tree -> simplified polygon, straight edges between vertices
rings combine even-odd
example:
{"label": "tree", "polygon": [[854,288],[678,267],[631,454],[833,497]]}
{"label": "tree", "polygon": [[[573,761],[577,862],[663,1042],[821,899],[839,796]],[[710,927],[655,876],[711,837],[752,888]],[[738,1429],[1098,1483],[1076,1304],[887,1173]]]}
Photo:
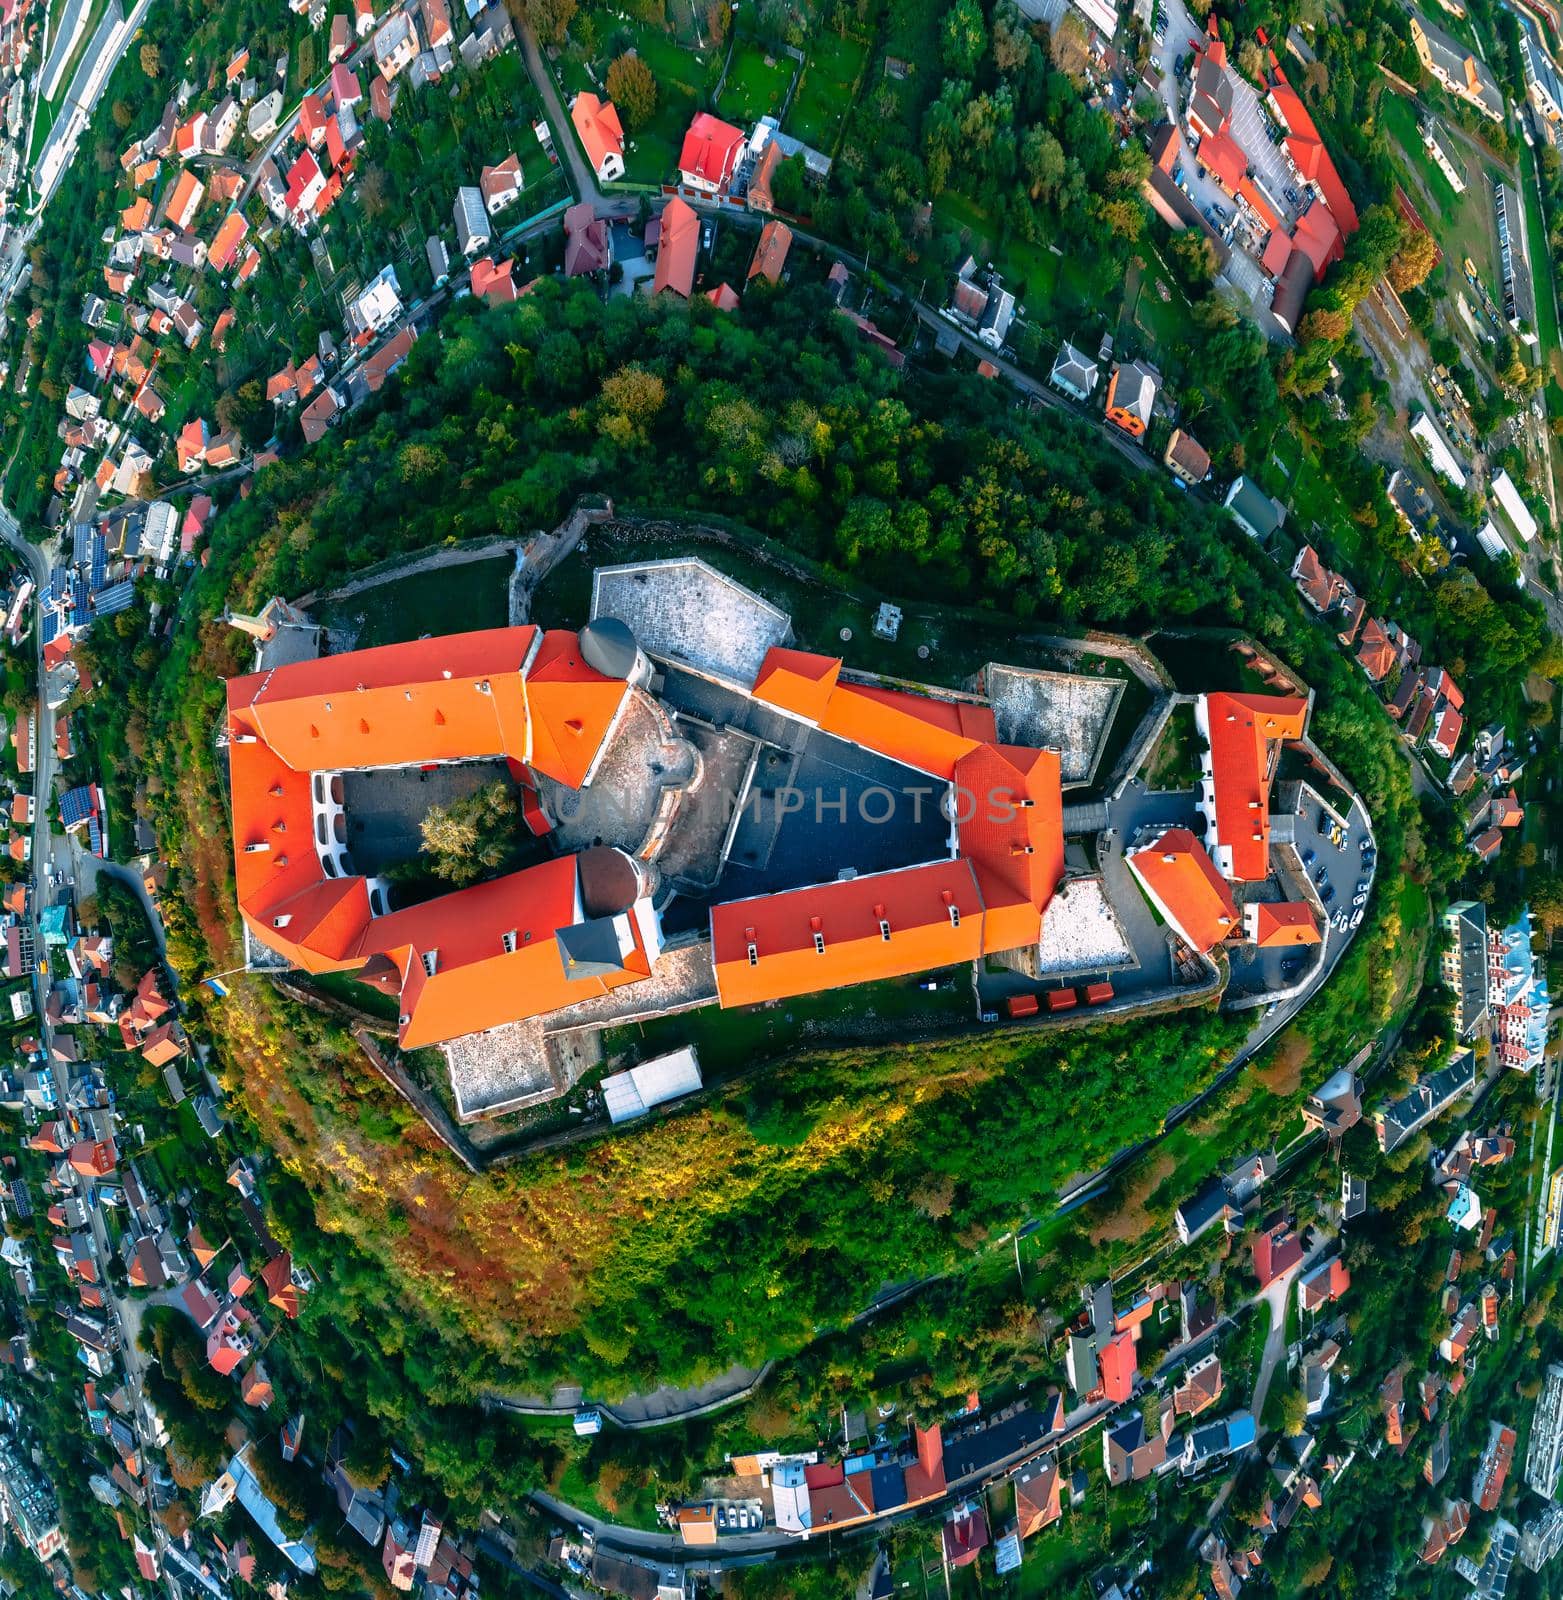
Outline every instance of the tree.
{"label": "tree", "polygon": [[994,10],[992,45],[995,63],[1001,73],[1008,75],[1022,67],[1029,57],[1032,49],[1032,41],[1027,24],[1011,0],[1001,0]]}
{"label": "tree", "polygon": [[941,30],[941,57],[948,72],[955,77],[968,78],[973,76],[987,44],[987,32],[982,10],[978,0],[956,0],[945,17]]}
{"label": "tree", "polygon": [[558,46],[564,43],[570,24],[577,10],[577,0],[526,0],[526,16],[539,37],[545,43]]}
{"label": "tree", "polygon": [[421,824],[422,850],[433,874],[455,885],[469,884],[503,866],[515,844],[517,806],[513,790],[498,780],[463,798],[431,807]]}
{"label": "tree", "polygon": [[650,70],[638,55],[627,52],[617,57],[610,65],[606,77],[607,94],[619,111],[628,130],[635,131],[645,126],[655,112],[658,95],[656,82]]}
{"label": "tree", "polygon": [[1422,284],[1432,270],[1437,258],[1437,247],[1430,232],[1421,228],[1408,228],[1404,242],[1390,262],[1387,275],[1390,283],[1397,293],[1403,293]]}
{"label": "tree", "polygon": [[771,189],[773,204],[779,210],[795,215],[803,213],[807,208],[805,181],[805,166],[801,157],[793,156],[780,161],[774,168],[771,177]]}
{"label": "tree", "polygon": [[1066,162],[1063,147],[1053,134],[1038,124],[1027,129],[1020,146],[1020,165],[1032,200],[1052,200],[1065,174]]}
{"label": "tree", "polygon": [[133,113],[128,103],[121,99],[116,99],[113,103],[111,109],[111,116],[115,125],[121,132],[128,129],[132,120]]}
{"label": "tree", "polygon": [[1083,81],[1090,61],[1089,41],[1084,23],[1073,11],[1068,11],[1052,28],[1050,42],[1050,55],[1055,67],[1077,82]]}
{"label": "tree", "polygon": [[143,72],[149,79],[156,80],[161,76],[162,68],[160,52],[157,45],[149,41],[142,44],[139,51],[139,61]]}

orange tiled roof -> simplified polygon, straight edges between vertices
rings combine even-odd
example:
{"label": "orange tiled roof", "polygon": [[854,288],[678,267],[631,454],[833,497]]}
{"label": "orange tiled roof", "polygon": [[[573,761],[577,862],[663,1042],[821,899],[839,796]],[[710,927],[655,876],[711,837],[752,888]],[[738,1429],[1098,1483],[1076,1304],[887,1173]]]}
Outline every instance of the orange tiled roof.
{"label": "orange tiled roof", "polygon": [[692,292],[700,235],[699,219],[693,208],[675,196],[669,200],[661,215],[657,259],[653,285],[653,295],[670,289],[687,300]]}
{"label": "orange tiled roof", "polygon": [[985,907],[983,953],[994,953],[1036,943],[1040,939],[1042,913],[1063,876],[1064,864],[1060,762],[1057,753],[984,743],[958,761],[955,768],[957,830],[960,855],[972,862]]}
{"label": "orange tiled roof", "polygon": [[572,120],[594,170],[600,172],[605,158],[610,155],[623,155],[624,133],[617,111],[611,101],[604,101],[588,90],[577,96],[571,107]]}
{"label": "orange tiled roof", "polygon": [[1304,902],[1261,902],[1252,907],[1253,930],[1251,934],[1254,943],[1262,948],[1284,945],[1306,945],[1319,943],[1320,935],[1310,906]]}
{"label": "orange tiled roof", "polygon": [[1229,887],[1192,831],[1184,828],[1168,828],[1146,845],[1127,853],[1128,865],[1164,916],[1190,946],[1205,954],[1238,930],[1238,911]]}
{"label": "orange tiled roof", "polygon": [[713,957],[720,999],[724,1008],[899,976],[978,958],[982,946],[982,902],[970,863],[958,860],[869,875],[716,906],[711,911]]}
{"label": "orange tiled roof", "polygon": [[1211,810],[1207,815],[1207,841],[1223,875],[1235,880],[1258,881],[1268,874],[1269,808],[1269,745],[1275,741],[1300,738],[1306,725],[1307,701],[1298,697],[1221,693],[1204,697]]}

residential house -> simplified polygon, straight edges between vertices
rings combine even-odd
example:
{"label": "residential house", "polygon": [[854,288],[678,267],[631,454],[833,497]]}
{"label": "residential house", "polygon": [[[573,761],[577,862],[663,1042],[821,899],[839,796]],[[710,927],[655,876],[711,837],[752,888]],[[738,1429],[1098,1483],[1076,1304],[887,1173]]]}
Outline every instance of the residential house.
{"label": "residential house", "polygon": [[652,289],[653,296],[669,290],[687,300],[692,294],[700,240],[700,224],[698,216],[686,202],[676,196],[668,201],[661,214],[657,242],[656,266]]}
{"label": "residential house", "polygon": [[618,114],[613,104],[588,91],[575,96],[570,108],[571,118],[582,145],[599,181],[610,182],[622,178],[624,173],[624,134]]}
{"label": "residential house", "polygon": [[720,193],[729,185],[746,149],[746,139],[742,131],[706,112],[698,112],[692,121],[684,139],[678,163],[681,180],[685,186],[709,195]]}
{"label": "residential house", "polygon": [[381,76],[389,83],[410,65],[419,53],[418,41],[411,19],[405,11],[398,10],[391,13],[374,33],[372,52]]}
{"label": "residential house", "polygon": [[1232,483],[1222,503],[1246,533],[1262,543],[1269,539],[1285,523],[1286,509],[1279,501],[1268,495],[1250,478],[1240,474]]}
{"label": "residential house", "polygon": [[1106,395],[1106,416],[1108,421],[1137,440],[1144,437],[1151,423],[1160,376],[1154,368],[1142,361],[1114,364]]}
{"label": "residential house", "polygon": [[1495,122],[1501,122],[1506,114],[1504,98],[1490,69],[1472,50],[1412,10],[1409,19],[1412,42],[1422,66],[1449,92]]}
{"label": "residential house", "polygon": [[523,181],[518,158],[513,152],[496,166],[482,168],[479,187],[486,210],[490,216],[497,216],[522,197]]}
{"label": "residential house", "polygon": [[484,205],[482,192],[477,186],[465,186],[457,190],[453,211],[458,247],[470,261],[488,247],[491,237],[487,211]]}
{"label": "residential house", "polygon": [[565,238],[564,272],[571,277],[604,270],[612,263],[612,239],[607,219],[597,217],[591,203],[582,201],[566,210],[563,221]]}
{"label": "residential house", "polygon": [[1062,344],[1049,375],[1049,382],[1081,404],[1089,403],[1100,378],[1099,365],[1066,341]]}
{"label": "residential house", "polygon": [[1188,486],[1196,486],[1204,481],[1210,474],[1211,461],[1208,453],[1193,436],[1180,427],[1173,430],[1163,454],[1163,462],[1178,480]]}

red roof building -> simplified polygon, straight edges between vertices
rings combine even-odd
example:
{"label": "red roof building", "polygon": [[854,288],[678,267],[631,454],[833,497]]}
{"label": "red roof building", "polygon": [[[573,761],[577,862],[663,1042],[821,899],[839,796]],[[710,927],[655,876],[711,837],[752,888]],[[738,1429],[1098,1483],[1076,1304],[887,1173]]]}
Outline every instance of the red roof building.
{"label": "red roof building", "polygon": [[676,196],[669,200],[661,215],[656,265],[652,291],[654,295],[670,290],[688,301],[692,293],[700,238],[699,217],[690,206]]}
{"label": "red roof building", "polygon": [[713,195],[727,187],[741,159],[746,143],[743,131],[706,112],[700,112],[694,117],[685,136],[678,164],[682,180],[687,186]]}
{"label": "red roof building", "polygon": [[1196,703],[1196,724],[1206,743],[1199,807],[1206,821],[1206,846],[1220,873],[1231,881],[1259,881],[1269,875],[1269,788],[1279,743],[1302,738],[1308,718],[1308,701],[1300,697],[1221,693],[1199,697]]}
{"label": "red roof building", "polygon": [[1135,1343],[1132,1333],[1127,1331],[1115,1336],[1102,1347],[1098,1356],[1102,1394],[1110,1402],[1116,1404],[1127,1402],[1131,1398],[1138,1370],[1138,1364]]}
{"label": "red roof building", "polygon": [[1225,939],[1235,937],[1241,928],[1239,914],[1230,889],[1203,846],[1187,828],[1167,828],[1146,844],[1127,851],[1124,859],[1157,911],[1187,945],[1205,955]]}

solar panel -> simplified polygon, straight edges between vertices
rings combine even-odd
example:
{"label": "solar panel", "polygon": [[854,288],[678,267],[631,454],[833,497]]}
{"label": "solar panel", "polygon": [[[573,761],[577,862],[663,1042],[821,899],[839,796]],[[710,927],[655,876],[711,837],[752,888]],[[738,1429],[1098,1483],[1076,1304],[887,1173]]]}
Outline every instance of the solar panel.
{"label": "solar panel", "polygon": [[89,848],[95,856],[102,857],[104,853],[102,833],[97,816],[93,814],[88,821],[88,828]]}
{"label": "solar panel", "polygon": [[91,522],[78,522],[73,524],[72,533],[73,547],[72,564],[81,564],[88,560],[91,538],[94,530]]}
{"label": "solar panel", "polygon": [[45,645],[51,643],[58,634],[59,624],[57,613],[51,608],[45,608],[41,611],[40,622],[41,642]]}
{"label": "solar panel", "polygon": [[104,617],[127,610],[134,602],[134,581],[126,580],[103,589],[95,596],[93,604],[95,616]]}
{"label": "solar panel", "polygon": [[91,571],[88,588],[94,593],[102,589],[106,583],[107,553],[100,538],[96,542],[92,552]]}

